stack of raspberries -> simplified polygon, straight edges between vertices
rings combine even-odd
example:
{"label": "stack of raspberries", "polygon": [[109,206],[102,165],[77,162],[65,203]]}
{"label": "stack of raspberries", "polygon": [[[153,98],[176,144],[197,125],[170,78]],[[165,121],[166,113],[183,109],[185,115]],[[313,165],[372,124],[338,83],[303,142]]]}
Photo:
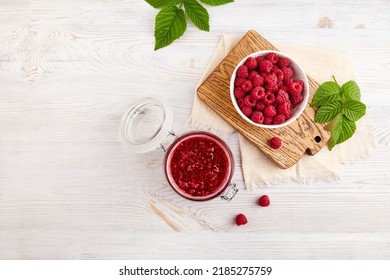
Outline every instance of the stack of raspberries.
{"label": "stack of raspberries", "polygon": [[249,57],[242,66],[239,67],[236,72],[236,78],[234,82],[234,93],[237,103],[243,114],[256,123],[270,125],[275,124],[281,124],[288,120],[291,116],[291,110],[304,100],[303,93],[304,84],[302,80],[294,80],[294,70],[292,67],[290,59],[284,57],[280,57],[277,53],[270,52],[264,56],[253,57]]}

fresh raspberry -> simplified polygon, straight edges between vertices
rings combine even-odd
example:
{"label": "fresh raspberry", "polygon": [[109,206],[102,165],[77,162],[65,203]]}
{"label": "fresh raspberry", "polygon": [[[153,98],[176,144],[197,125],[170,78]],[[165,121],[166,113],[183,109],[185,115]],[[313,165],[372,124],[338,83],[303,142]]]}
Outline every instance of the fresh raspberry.
{"label": "fresh raspberry", "polygon": [[246,216],[243,214],[241,213],[237,215],[236,218],[236,222],[237,226],[239,226],[247,224],[248,221],[247,220]]}
{"label": "fresh raspberry", "polygon": [[279,89],[281,90],[285,90],[283,91],[288,92],[288,87],[284,85],[281,85]]}
{"label": "fresh raspberry", "polygon": [[246,80],[242,86],[242,90],[243,88],[244,92],[248,92],[252,90],[253,86],[251,81],[247,80]]}
{"label": "fresh raspberry", "polygon": [[283,81],[284,77],[283,72],[281,69],[275,69],[274,71],[273,69],[273,74],[276,76],[278,81]]}
{"label": "fresh raspberry", "polygon": [[258,72],[254,70],[250,72],[248,78],[250,81],[254,81],[252,80],[256,77],[259,77],[260,76]]}
{"label": "fresh raspberry", "polygon": [[284,102],[277,107],[277,113],[280,114],[284,115],[285,117],[290,116],[291,112],[291,104],[289,100],[285,102]]}
{"label": "fresh raspberry", "polygon": [[269,91],[271,92],[275,92],[277,91],[279,87],[278,84],[268,84],[264,87]]}
{"label": "fresh raspberry", "polygon": [[281,89],[279,89],[276,95],[275,101],[280,104],[281,104],[285,102],[289,101],[289,96],[287,92]]}
{"label": "fresh raspberry", "polygon": [[237,102],[238,107],[239,107],[241,110],[244,105],[244,99],[242,98],[240,98],[236,100]]}
{"label": "fresh raspberry", "polygon": [[245,93],[241,87],[238,87],[234,89],[234,96],[238,99],[243,98],[245,97]]}
{"label": "fresh raspberry", "polygon": [[244,104],[242,108],[241,107],[242,112],[245,116],[250,117],[252,114],[252,108],[247,106]]}
{"label": "fresh raspberry", "polygon": [[262,60],[263,61],[264,60],[264,56],[260,56],[256,57],[256,58],[258,66],[259,68],[259,66]]}
{"label": "fresh raspberry", "polygon": [[273,67],[273,65],[271,61],[264,59],[266,60],[261,61],[259,66],[259,70],[263,73],[267,73],[271,72],[271,71]]}
{"label": "fresh raspberry", "polygon": [[272,52],[268,53],[265,57],[266,59],[270,61],[274,64],[276,64],[278,62],[279,58],[278,54],[274,53],[275,52]]}
{"label": "fresh raspberry", "polygon": [[238,77],[245,78],[246,78],[250,75],[249,74],[247,66],[243,65],[238,68],[236,73]]}
{"label": "fresh raspberry", "polygon": [[265,89],[262,87],[258,86],[256,87],[251,91],[251,95],[255,100],[259,100],[264,98],[265,96]]}
{"label": "fresh raspberry", "polygon": [[290,78],[286,79],[284,79],[283,82],[283,87],[284,85],[287,89],[287,93],[289,90],[288,89],[291,84],[292,84],[293,80]]}
{"label": "fresh raspberry", "polygon": [[293,81],[289,86],[289,93],[292,95],[297,95],[301,93],[303,88],[301,84],[298,82],[297,81]]}
{"label": "fresh raspberry", "polygon": [[264,110],[266,106],[262,101],[258,101],[256,104],[255,109],[258,111],[262,111]]}
{"label": "fresh raspberry", "polygon": [[282,144],[282,140],[280,138],[276,137],[272,137],[269,141],[268,143],[271,148],[276,149],[280,148],[280,147]]}
{"label": "fresh raspberry", "polygon": [[263,113],[259,111],[254,111],[251,117],[251,120],[256,123],[261,124],[263,123],[264,119]]}
{"label": "fresh raspberry", "polygon": [[283,73],[284,79],[285,80],[292,78],[294,74],[292,68],[288,67],[283,68],[281,69]]}
{"label": "fresh raspberry", "polygon": [[258,204],[262,207],[268,207],[270,204],[270,200],[268,196],[266,195],[262,195],[259,199]]}
{"label": "fresh raspberry", "polygon": [[302,94],[297,94],[299,95],[291,95],[290,98],[291,103],[294,108],[297,104],[298,104],[304,100],[302,99],[304,99]]}
{"label": "fresh raspberry", "polygon": [[278,87],[277,82],[278,81],[276,75],[272,74],[266,77],[264,81],[265,81],[265,88],[270,91],[273,92],[277,91]]}
{"label": "fresh raspberry", "polygon": [[255,77],[254,77],[252,81],[252,83],[254,87],[259,86],[263,86],[264,82],[264,78],[259,75]]}
{"label": "fresh raspberry", "polygon": [[253,97],[252,95],[248,95],[244,97],[244,105],[248,107],[252,108],[256,105],[256,101]]}
{"label": "fresh raspberry", "polygon": [[237,77],[234,84],[235,84],[236,87],[241,87],[247,79],[239,77]]}
{"label": "fresh raspberry", "polygon": [[304,82],[301,80],[296,80],[302,87],[303,90],[304,88]]}
{"label": "fresh raspberry", "polygon": [[276,84],[277,84],[277,82],[278,80],[276,75],[275,74],[271,74],[267,76],[264,80],[264,81],[267,85]]}
{"label": "fresh raspberry", "polygon": [[274,103],[275,99],[275,97],[274,93],[270,92],[266,92],[266,94],[264,98],[264,102],[266,105],[270,105]]}
{"label": "fresh raspberry", "polygon": [[274,125],[275,124],[281,124],[285,122],[286,121],[286,117],[285,116],[281,114],[278,114],[274,116],[272,121]]}
{"label": "fresh raspberry", "polygon": [[258,64],[257,66],[257,61],[254,57],[250,57],[246,60],[245,64],[247,67],[247,68],[252,70],[257,68]]}
{"label": "fresh raspberry", "polygon": [[278,62],[278,66],[281,68],[284,68],[290,65],[291,63],[290,59],[289,59],[285,57],[280,57]]}
{"label": "fresh raspberry", "polygon": [[265,117],[271,117],[271,118],[277,114],[275,107],[271,105],[269,105],[266,107],[265,108],[263,113]]}
{"label": "fresh raspberry", "polygon": [[272,122],[272,118],[266,117],[265,116],[263,124],[268,125],[270,125]]}

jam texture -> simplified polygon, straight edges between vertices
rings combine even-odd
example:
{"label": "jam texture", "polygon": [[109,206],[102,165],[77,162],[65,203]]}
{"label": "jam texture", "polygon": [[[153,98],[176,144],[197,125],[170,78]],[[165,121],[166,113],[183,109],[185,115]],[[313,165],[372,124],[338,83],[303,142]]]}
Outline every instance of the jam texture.
{"label": "jam texture", "polygon": [[227,151],[216,140],[209,136],[203,135],[196,135],[187,137],[177,143],[172,151],[171,159],[168,163],[169,171],[174,181],[178,188],[191,196],[198,197],[208,196],[220,190],[222,185],[226,183],[226,179],[229,174],[230,163],[228,158]]}

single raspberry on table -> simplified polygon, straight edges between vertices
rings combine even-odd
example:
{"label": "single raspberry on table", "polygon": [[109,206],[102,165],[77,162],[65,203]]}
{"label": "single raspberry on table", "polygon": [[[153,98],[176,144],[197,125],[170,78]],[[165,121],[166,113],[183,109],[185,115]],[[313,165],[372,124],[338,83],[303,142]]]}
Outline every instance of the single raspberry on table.
{"label": "single raspberry on table", "polygon": [[278,137],[272,137],[269,141],[268,143],[271,148],[276,149],[280,148],[280,147],[282,144],[282,140]]}
{"label": "single raspberry on table", "polygon": [[292,95],[297,95],[301,93],[303,89],[303,87],[300,82],[296,81],[293,81],[289,86],[289,93]]}
{"label": "single raspberry on table", "polygon": [[280,124],[284,123],[286,119],[285,115],[280,114],[276,114],[273,118],[272,122],[274,123],[272,124]]}
{"label": "single raspberry on table", "polygon": [[261,124],[263,123],[264,119],[263,113],[259,111],[254,111],[251,117],[251,120],[256,123]]}
{"label": "single raspberry on table", "polygon": [[243,92],[248,92],[252,90],[253,86],[251,81],[250,80],[246,80],[242,86],[240,87],[245,91]]}
{"label": "single raspberry on table", "polygon": [[265,96],[265,89],[262,87],[258,86],[254,88],[251,92],[251,96],[256,100],[260,100],[264,98]]}
{"label": "single raspberry on table", "polygon": [[280,68],[284,68],[290,65],[291,63],[290,59],[289,59],[285,57],[280,57],[278,61],[278,65]]}
{"label": "single raspberry on table", "polygon": [[244,104],[242,108],[241,109],[241,110],[245,116],[250,117],[252,114],[252,108],[247,106]]}
{"label": "single raspberry on table", "polygon": [[239,226],[247,224],[248,221],[247,220],[246,216],[243,214],[241,213],[237,215],[236,218],[236,222],[237,226]]}
{"label": "single raspberry on table", "polygon": [[247,67],[247,68],[252,70],[257,68],[258,64],[257,66],[257,62],[256,58],[252,57],[250,57],[246,60],[245,64]]}
{"label": "single raspberry on table", "polygon": [[258,74],[258,76],[255,76],[252,81],[252,83],[254,87],[259,86],[263,86],[264,82],[264,78]]}
{"label": "single raspberry on table", "polygon": [[275,107],[271,105],[269,105],[264,109],[263,113],[265,117],[269,117],[271,118],[277,114]]}
{"label": "single raspberry on table", "polygon": [[268,196],[269,195],[262,195],[259,199],[258,204],[262,207],[268,207],[270,204],[270,200]]}
{"label": "single raspberry on table", "polygon": [[253,108],[256,104],[257,100],[254,99],[252,95],[248,95],[244,97],[244,105],[248,107]]}
{"label": "single raspberry on table", "polygon": [[276,64],[278,62],[279,58],[278,54],[274,53],[275,52],[272,52],[268,53],[265,57],[266,59],[270,61],[274,64]]}
{"label": "single raspberry on table", "polygon": [[262,73],[267,73],[271,72],[271,71],[273,68],[273,66],[272,62],[266,59],[260,62],[259,69]]}
{"label": "single raspberry on table", "polygon": [[238,99],[243,98],[245,97],[245,93],[243,89],[240,87],[238,87],[234,89],[234,96]]}
{"label": "single raspberry on table", "polygon": [[289,96],[287,92],[281,89],[279,89],[276,95],[275,101],[280,104],[281,104],[285,102],[289,101]]}
{"label": "single raspberry on table", "polygon": [[248,69],[247,66],[244,65],[240,66],[237,70],[236,76],[237,75],[239,77],[243,78],[247,78],[249,75]]}

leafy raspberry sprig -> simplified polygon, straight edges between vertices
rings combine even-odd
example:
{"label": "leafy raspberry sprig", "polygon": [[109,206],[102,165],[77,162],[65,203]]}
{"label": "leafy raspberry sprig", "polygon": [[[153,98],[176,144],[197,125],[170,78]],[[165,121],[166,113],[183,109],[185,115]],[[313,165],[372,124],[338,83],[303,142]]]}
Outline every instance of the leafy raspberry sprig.
{"label": "leafy raspberry sprig", "polygon": [[361,97],[360,89],[356,82],[351,80],[340,86],[333,75],[333,81],[324,82],[317,90],[313,98],[311,105],[311,107],[319,107],[314,120],[319,123],[328,123],[326,127],[331,133],[331,137],[328,143],[329,150],[332,150],[334,146],[343,142],[352,137],[356,130],[356,121],[358,120],[366,114],[366,105],[360,101]]}
{"label": "leafy raspberry sprig", "polygon": [[175,40],[181,37],[187,29],[187,23],[186,14],[195,26],[204,31],[209,31],[210,27],[209,24],[209,15],[207,9],[202,6],[199,2],[212,6],[218,6],[234,2],[234,0],[156,0],[144,0],[155,8],[161,8],[161,11],[157,15],[155,21],[155,28],[154,32],[155,40],[155,51],[169,45]]}

